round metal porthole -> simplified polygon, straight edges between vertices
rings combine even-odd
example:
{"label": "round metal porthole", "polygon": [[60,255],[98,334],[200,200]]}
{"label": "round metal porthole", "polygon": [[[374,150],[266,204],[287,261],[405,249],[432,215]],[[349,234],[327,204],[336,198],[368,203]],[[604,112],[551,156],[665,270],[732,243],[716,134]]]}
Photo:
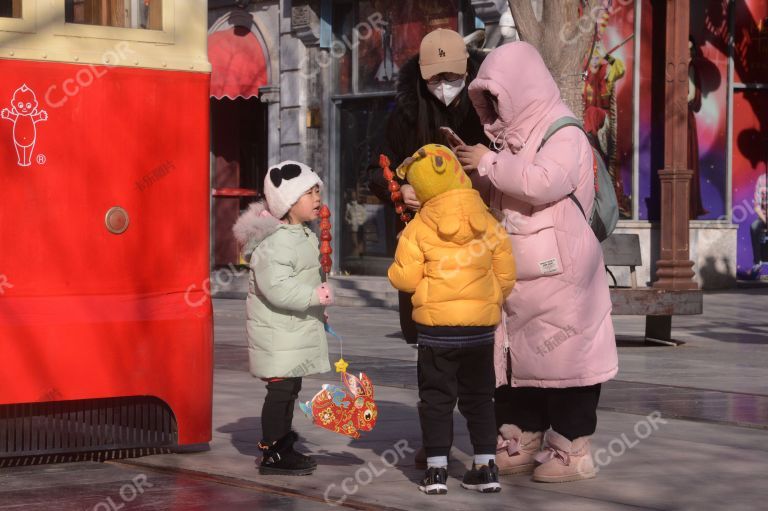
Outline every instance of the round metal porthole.
{"label": "round metal porthole", "polygon": [[128,214],[122,207],[117,206],[110,208],[106,214],[105,221],[106,227],[109,232],[115,234],[121,234],[127,230],[130,222]]}

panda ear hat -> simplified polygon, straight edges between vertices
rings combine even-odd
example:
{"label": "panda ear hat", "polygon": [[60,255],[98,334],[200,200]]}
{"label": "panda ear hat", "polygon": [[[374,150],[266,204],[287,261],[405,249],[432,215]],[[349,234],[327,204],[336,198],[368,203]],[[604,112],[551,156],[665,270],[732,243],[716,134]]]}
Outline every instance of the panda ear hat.
{"label": "panda ear hat", "polygon": [[292,206],[309,190],[316,185],[322,186],[322,182],[318,175],[308,166],[302,163],[290,160],[286,160],[269,169],[264,184],[264,192],[268,208],[271,214],[279,219],[283,219]]}

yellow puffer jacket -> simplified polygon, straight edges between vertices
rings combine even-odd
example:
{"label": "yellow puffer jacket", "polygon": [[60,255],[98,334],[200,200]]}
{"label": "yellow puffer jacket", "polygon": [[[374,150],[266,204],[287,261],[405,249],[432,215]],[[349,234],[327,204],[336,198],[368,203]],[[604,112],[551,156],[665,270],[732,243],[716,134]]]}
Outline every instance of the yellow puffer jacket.
{"label": "yellow puffer jacket", "polygon": [[401,291],[413,293],[413,318],[416,323],[429,326],[495,326],[500,322],[502,301],[511,291],[515,282],[515,265],[508,234],[489,212],[476,189],[458,189],[443,193],[427,201],[420,211],[404,230],[399,241],[394,262],[387,272],[392,285]]}

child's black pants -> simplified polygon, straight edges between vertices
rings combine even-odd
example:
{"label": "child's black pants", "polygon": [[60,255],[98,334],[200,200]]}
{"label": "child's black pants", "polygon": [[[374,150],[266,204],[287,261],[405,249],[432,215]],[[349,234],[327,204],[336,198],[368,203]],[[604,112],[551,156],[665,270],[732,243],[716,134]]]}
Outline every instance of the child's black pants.
{"label": "child's black pants", "polygon": [[261,420],[262,426],[262,441],[267,444],[271,444],[286,435],[291,429],[295,402],[301,389],[302,383],[302,378],[288,378],[272,381],[268,381],[266,387],[267,393],[262,410]]}
{"label": "child's black pants", "polygon": [[490,345],[453,349],[418,346],[418,379],[420,400],[418,408],[422,432],[423,444],[427,457],[448,456],[453,440],[453,412],[458,400],[458,408],[466,420],[475,454],[494,454],[496,449],[496,430],[493,400],[495,381],[493,358],[494,346]]}

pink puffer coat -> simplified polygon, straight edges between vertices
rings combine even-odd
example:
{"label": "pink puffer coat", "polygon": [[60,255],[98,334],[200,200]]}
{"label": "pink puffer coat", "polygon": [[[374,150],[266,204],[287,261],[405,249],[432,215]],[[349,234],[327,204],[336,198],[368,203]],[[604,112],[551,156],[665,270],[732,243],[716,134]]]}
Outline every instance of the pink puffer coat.
{"label": "pink puffer coat", "polygon": [[[537,152],[544,134],[550,125],[559,118],[573,115],[561,100],[559,90],[536,49],[527,43],[517,42],[502,46],[489,54],[469,88],[470,96],[489,137],[504,147],[498,153],[490,152],[483,157],[473,178],[475,185],[488,200],[491,207],[503,211],[503,224],[510,235],[518,271],[518,283],[505,302],[506,319],[497,333],[496,352],[496,385],[505,384],[511,372],[511,386],[550,387],[560,388],[591,385],[607,381],[617,374],[618,362],[611,316],[611,304],[600,245],[578,207],[568,196],[572,191],[588,213],[594,202],[593,154],[586,136],[576,127],[567,127],[558,132]],[[498,115],[489,95],[497,97]]]}

